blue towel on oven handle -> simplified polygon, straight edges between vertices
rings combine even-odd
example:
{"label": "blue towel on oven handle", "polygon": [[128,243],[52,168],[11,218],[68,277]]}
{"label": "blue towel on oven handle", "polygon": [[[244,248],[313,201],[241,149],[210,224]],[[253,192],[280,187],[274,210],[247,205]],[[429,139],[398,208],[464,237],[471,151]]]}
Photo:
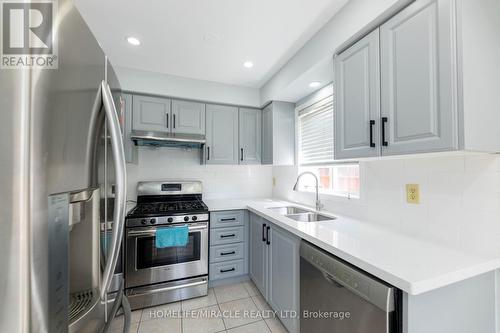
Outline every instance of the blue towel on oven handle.
{"label": "blue towel on oven handle", "polygon": [[189,230],[188,225],[182,225],[184,226],[179,226],[163,228],[157,228],[155,236],[155,247],[158,248],[177,247],[181,247],[186,246],[188,242],[188,238]]}

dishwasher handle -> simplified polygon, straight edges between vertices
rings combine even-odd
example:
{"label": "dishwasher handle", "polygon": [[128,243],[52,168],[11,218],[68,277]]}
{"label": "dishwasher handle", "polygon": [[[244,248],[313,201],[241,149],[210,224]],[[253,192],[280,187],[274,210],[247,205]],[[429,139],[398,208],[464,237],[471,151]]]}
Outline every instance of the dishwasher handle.
{"label": "dishwasher handle", "polygon": [[300,255],[302,259],[308,262],[321,272],[326,280],[338,287],[344,287],[352,293],[362,298],[375,306],[388,313],[395,310],[395,287],[389,285],[346,263],[326,252],[315,247],[307,242],[302,241],[300,247]]}

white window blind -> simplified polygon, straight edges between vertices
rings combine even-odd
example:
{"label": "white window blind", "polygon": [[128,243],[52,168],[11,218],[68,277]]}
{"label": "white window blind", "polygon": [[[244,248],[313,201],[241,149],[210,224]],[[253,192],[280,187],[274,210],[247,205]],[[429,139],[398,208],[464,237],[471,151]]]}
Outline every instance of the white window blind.
{"label": "white window blind", "polygon": [[299,111],[299,165],[322,165],[334,162],[334,134],[333,111],[333,96],[329,96]]}

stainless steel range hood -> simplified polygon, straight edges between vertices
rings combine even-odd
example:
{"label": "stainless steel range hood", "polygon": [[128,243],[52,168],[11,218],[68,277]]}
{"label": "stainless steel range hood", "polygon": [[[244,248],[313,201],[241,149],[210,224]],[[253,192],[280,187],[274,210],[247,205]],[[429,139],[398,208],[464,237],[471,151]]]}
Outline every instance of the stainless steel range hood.
{"label": "stainless steel range hood", "polygon": [[153,132],[147,131],[131,131],[131,138],[137,146],[173,147],[201,148],[206,142],[206,139],[204,135],[189,134],[173,133]]}

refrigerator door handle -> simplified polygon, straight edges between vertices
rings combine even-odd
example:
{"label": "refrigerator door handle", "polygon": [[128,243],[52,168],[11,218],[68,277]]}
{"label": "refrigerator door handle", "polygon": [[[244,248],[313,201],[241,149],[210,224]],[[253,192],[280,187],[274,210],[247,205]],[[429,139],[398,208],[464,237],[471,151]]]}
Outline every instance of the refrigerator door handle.
{"label": "refrigerator door handle", "polygon": [[113,214],[114,228],[112,232],[111,246],[101,282],[100,298],[104,299],[110,286],[117,262],[123,233],[125,216],[126,202],[126,172],[124,150],[120,125],[118,117],[109,85],[103,80],[101,86],[102,101],[104,108],[110,136],[113,160],[115,168],[115,202]]}

